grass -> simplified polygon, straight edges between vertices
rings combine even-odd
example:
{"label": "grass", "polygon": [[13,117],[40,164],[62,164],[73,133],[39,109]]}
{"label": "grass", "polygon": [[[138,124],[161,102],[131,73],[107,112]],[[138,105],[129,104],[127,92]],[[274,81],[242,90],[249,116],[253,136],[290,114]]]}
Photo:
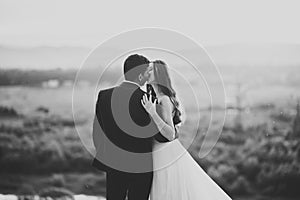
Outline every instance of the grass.
{"label": "grass", "polygon": [[96,195],[105,195],[105,175],[100,173],[68,173],[64,174],[60,174],[38,175],[29,175],[21,174],[23,175],[9,174],[0,174],[0,193],[7,194],[27,194],[38,193],[42,190],[46,188],[53,187],[59,187],[67,189],[77,194]]}

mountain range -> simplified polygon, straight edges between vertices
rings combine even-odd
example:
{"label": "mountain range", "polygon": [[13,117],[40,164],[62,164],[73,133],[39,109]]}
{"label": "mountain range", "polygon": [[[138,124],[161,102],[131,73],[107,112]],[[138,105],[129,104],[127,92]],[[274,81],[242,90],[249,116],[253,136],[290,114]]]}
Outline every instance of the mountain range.
{"label": "mountain range", "polygon": [[[225,44],[227,45],[211,46],[205,47],[210,56],[219,67],[231,66],[258,67],[274,67],[279,66],[283,67],[290,66],[300,66],[300,45],[294,44],[275,45],[269,44]],[[31,47],[31,48],[12,46],[0,46],[0,68],[3,69],[52,69],[59,68],[63,69],[78,68],[80,65],[88,55],[92,48],[88,47],[70,46],[53,47],[47,46]],[[192,49],[184,49],[180,52],[185,52],[192,56],[200,56]]]}

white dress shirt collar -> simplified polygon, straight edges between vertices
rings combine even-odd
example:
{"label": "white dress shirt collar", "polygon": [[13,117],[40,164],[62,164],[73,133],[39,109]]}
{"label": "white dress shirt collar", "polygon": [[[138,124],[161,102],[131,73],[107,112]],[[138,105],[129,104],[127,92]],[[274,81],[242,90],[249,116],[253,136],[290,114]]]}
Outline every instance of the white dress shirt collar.
{"label": "white dress shirt collar", "polygon": [[138,87],[142,87],[137,83],[132,81],[126,80],[122,81],[125,82],[137,85]]}
{"label": "white dress shirt collar", "polygon": [[145,83],[143,86],[141,86],[137,83],[132,81],[126,80],[122,81],[125,82],[127,82],[128,83],[137,85],[139,88],[145,92],[147,92],[146,85]]}

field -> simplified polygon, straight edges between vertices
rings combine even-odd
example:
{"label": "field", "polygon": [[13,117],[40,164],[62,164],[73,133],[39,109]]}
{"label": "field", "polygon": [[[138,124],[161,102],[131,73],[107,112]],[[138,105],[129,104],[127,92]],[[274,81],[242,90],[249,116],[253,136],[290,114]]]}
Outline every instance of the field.
{"label": "field", "polygon": [[[195,104],[188,98],[180,84],[177,84],[178,94],[184,105],[186,119],[180,130],[180,139],[201,167],[234,199],[255,199],[259,200],[272,199],[297,199],[300,195],[298,188],[300,181],[300,133],[293,130],[293,126],[296,113],[296,105],[299,92],[295,86],[281,85],[272,87],[268,85],[248,91],[246,96],[238,92],[228,90],[227,97],[230,106],[226,110],[226,119],[223,127],[222,119],[224,110],[215,105],[214,118],[210,123],[211,112],[207,98],[200,97],[200,111],[195,110]],[[94,100],[95,87],[88,85],[78,87],[77,90],[82,98],[76,102],[76,107],[74,111],[75,123],[73,119],[72,106],[72,86],[65,86],[51,88],[20,86],[8,86],[0,88],[1,123],[0,128],[0,194],[40,194],[43,189],[53,187],[65,189],[76,194],[105,195],[105,177],[103,173],[97,171],[90,166],[94,150],[91,138],[91,123],[93,118]],[[198,153],[213,147],[206,156],[199,158]],[[230,98],[234,100],[238,98],[242,99],[240,104],[229,102]],[[218,130],[222,130],[220,137],[216,138]],[[206,131],[211,122],[211,130]],[[205,139],[206,135],[210,136]]]}

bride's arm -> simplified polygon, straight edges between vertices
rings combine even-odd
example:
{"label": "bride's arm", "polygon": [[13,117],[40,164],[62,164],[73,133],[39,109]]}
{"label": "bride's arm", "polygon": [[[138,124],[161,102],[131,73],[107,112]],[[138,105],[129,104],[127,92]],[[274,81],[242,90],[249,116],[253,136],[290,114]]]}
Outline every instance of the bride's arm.
{"label": "bride's arm", "polygon": [[150,99],[151,99],[151,95],[149,98],[145,95],[142,100],[142,104],[146,110],[150,115],[158,128],[161,134],[165,137],[170,141],[175,139],[175,129],[173,125],[172,116],[172,106],[173,106],[169,98],[167,97],[162,97],[161,100],[161,108],[162,106],[161,117],[156,111],[156,101],[152,103]]}

